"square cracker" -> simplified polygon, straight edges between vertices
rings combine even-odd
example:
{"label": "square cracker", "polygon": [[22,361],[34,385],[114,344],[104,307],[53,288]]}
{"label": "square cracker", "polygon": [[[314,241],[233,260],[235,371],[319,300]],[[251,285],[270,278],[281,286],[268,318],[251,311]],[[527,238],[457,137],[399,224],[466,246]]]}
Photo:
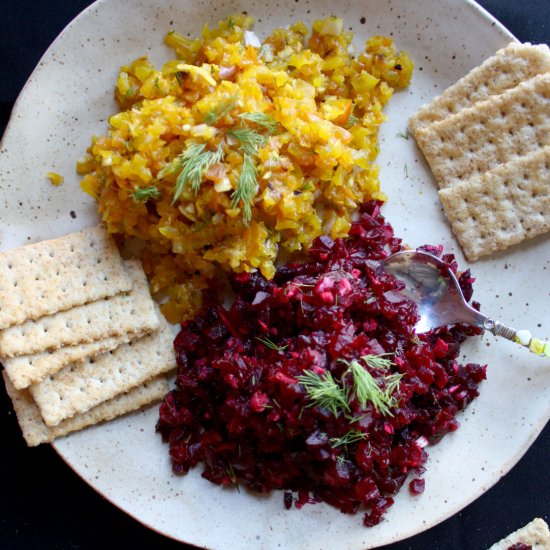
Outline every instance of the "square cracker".
{"label": "square cracker", "polygon": [[468,181],[440,190],[439,195],[447,216],[467,258],[472,262],[484,255],[500,250],[550,230],[550,146],[505,164]]}
{"label": "square cracker", "polygon": [[522,543],[532,547],[532,550],[550,550],[550,531],[545,521],[540,518],[535,518],[533,521],[509,535],[505,538],[491,546],[488,550],[506,550],[515,544]]}
{"label": "square cracker", "polygon": [[139,335],[148,333],[157,328],[159,323],[154,302],[151,297],[146,277],[138,260],[128,260],[123,263],[133,285],[129,292],[115,295],[34,320],[27,321],[22,324],[10,327],[0,332],[0,357],[8,357],[32,354],[45,351],[127,334]]}
{"label": "square cracker", "polygon": [[34,383],[38,382],[48,376],[57,372],[66,366],[114,349],[120,345],[128,342],[133,338],[138,336],[131,334],[126,334],[121,336],[116,336],[95,341],[71,346],[66,346],[50,351],[38,352],[33,354],[2,358],[1,362],[15,389],[23,389]]}
{"label": "square cracker", "polygon": [[170,371],[176,367],[172,331],[165,319],[161,318],[160,328],[155,332],[103,354],[75,365],[71,365],[37,384],[28,387],[47,425],[54,426],[60,422],[77,414],[83,413],[99,404],[131,389],[149,379]]}
{"label": "square cracker", "polygon": [[539,45],[523,44],[512,42],[507,47],[497,51],[495,55],[489,58],[451,86],[429,103],[421,107],[409,120],[409,129],[413,135],[421,128],[431,123],[445,118],[465,108],[471,107],[476,102],[486,100],[491,96],[500,94],[537,75],[550,71],[550,50],[547,45]]}
{"label": "square cracker", "polygon": [[131,280],[123,269],[122,260],[113,239],[102,226],[98,226],[67,235],[61,238],[40,242],[0,253],[0,329],[21,323],[28,319],[33,319],[129,290],[131,286]]}
{"label": "square cracker", "polygon": [[33,446],[53,441],[54,439],[99,423],[110,420],[148,405],[161,400],[168,392],[168,383],[166,378],[161,377],[150,380],[110,400],[104,402],[84,413],[61,422],[55,427],[46,426],[34,401],[28,390],[18,390],[14,388],[7,376],[3,373],[7,391],[11,399],[21,429],[28,446]]}
{"label": "square cracker", "polygon": [[431,168],[435,178],[441,188],[449,187],[495,168],[500,164],[508,162],[535,151],[550,144],[550,73],[545,73],[520,84],[514,88],[437,122],[431,124],[416,133],[416,139]]}

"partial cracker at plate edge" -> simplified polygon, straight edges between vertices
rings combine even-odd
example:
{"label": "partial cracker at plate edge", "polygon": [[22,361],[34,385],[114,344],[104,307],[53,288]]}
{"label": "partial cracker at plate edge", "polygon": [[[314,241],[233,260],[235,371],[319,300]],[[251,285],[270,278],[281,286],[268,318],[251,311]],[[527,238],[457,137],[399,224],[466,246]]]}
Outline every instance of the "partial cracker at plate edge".
{"label": "partial cracker at plate edge", "polygon": [[536,76],[503,93],[476,104],[442,120],[434,122],[418,131],[416,137],[417,143],[429,165],[433,175],[440,188],[453,186],[496,168],[499,164],[516,159],[550,145],[550,103],[547,98],[550,91],[550,71]]}
{"label": "partial cracker at plate edge", "polygon": [[123,269],[121,257],[112,237],[103,226],[90,227],[55,239],[42,241],[0,253],[0,329],[19,324],[28,319],[34,319],[121,292],[128,291],[131,287],[131,281]]}
{"label": "partial cracker at plate edge", "polygon": [[121,335],[92,342],[63,347],[51,352],[39,352],[34,354],[0,358],[1,362],[15,389],[21,390],[26,388],[30,385],[41,381],[47,376],[52,375],[71,363],[76,363],[109,351],[136,338],[141,337],[151,331],[147,330],[142,333]]}
{"label": "partial cracker at plate edge", "polygon": [[49,443],[55,439],[97,424],[102,423],[162,400],[169,390],[167,376],[161,376],[147,381],[140,386],[133,388],[127,392],[100,404],[86,412],[63,421],[54,427],[49,427],[44,423],[39,410],[28,390],[19,390],[15,389],[4,371],[3,375],[7,392],[12,401],[16,416],[26,442],[29,447],[37,446],[42,443]]}
{"label": "partial cracker at plate edge", "polygon": [[[550,50],[546,44],[534,45],[527,43],[512,42],[481,63],[429,102],[423,105],[409,118],[408,127],[413,137],[419,129],[468,107],[491,96],[496,95],[516,86],[520,82],[542,73],[550,71]],[[502,71],[503,65],[512,65],[512,70]],[[497,77],[500,81],[490,81]],[[485,85],[489,80],[489,86]],[[484,87],[480,90],[482,83]]]}
{"label": "partial cracker at plate edge", "polygon": [[60,348],[128,334],[143,334],[158,328],[158,318],[145,274],[139,260],[125,260],[123,265],[133,285],[130,291],[118,294],[37,319],[27,321],[20,325],[9,327],[0,332],[0,356],[7,357],[32,354],[54,350]]}
{"label": "partial cracker at plate edge", "polygon": [[491,546],[488,550],[506,550],[511,546],[520,542],[524,544],[532,546],[533,550],[550,550],[550,531],[545,521],[540,518],[535,518],[531,522],[512,533],[500,541]]}
{"label": "partial cracker at plate edge", "polygon": [[550,179],[550,145],[536,152],[502,165],[482,175],[439,191],[439,196],[452,229],[469,261],[475,261],[481,257],[502,250],[526,240],[550,231],[550,189],[547,184]]}

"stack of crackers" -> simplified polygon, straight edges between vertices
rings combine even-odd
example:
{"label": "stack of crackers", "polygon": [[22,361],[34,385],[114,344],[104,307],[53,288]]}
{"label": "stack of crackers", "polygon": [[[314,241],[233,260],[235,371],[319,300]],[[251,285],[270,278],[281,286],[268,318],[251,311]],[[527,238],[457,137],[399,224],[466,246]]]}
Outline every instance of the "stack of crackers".
{"label": "stack of crackers", "polygon": [[550,51],[547,45],[536,46],[512,42],[418,111],[409,121],[409,128],[426,158],[440,188],[439,195],[447,216],[467,258],[471,261],[550,230]]}
{"label": "stack of crackers", "polygon": [[94,227],[56,239],[33,244],[0,254],[0,361],[4,367],[3,377],[24,436],[29,446],[51,441],[55,438],[126,413],[163,398],[168,390],[167,374],[175,368],[172,332],[151,298],[146,278],[140,263],[134,260],[123,261],[113,240],[102,227]]}

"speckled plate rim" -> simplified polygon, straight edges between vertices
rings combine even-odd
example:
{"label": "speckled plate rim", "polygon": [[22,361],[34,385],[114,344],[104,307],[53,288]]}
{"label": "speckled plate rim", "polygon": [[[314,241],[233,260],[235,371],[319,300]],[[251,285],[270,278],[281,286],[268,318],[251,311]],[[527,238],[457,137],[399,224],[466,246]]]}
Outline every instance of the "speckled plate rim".
{"label": "speckled plate rim", "polygon": [[[550,405],[545,418],[541,417],[536,425],[532,426],[527,444],[521,448],[504,464],[494,474],[489,482],[480,487],[476,493],[470,493],[469,498],[453,508],[446,511],[445,515],[436,521],[424,526],[420,530],[414,529],[400,533],[397,537],[384,541],[385,544],[407,538],[427,529],[446,519],[463,508],[477,498],[493,485],[518,462],[543,428],[550,416]],[[155,531],[167,536],[171,536],[152,523],[145,521],[137,515],[133,514],[113,500],[112,496],[98,488],[90,479],[83,475],[78,466],[70,461],[64,453],[61,445],[54,442],[53,446],[59,454],[72,469],[92,486],[95,490],[138,521]],[[54,48],[60,39],[61,34],[52,44],[41,60],[26,84],[14,107],[4,135],[8,134],[11,130],[24,93],[38,75],[40,71],[49,69],[42,66],[42,61],[48,54],[50,49]],[[491,22],[499,32],[511,39],[515,39],[509,31],[483,8],[471,0],[462,0],[464,4],[468,5],[478,12],[479,16],[484,18]],[[68,25],[65,30],[79,24],[80,20],[85,17],[91,11],[113,0],[99,0],[87,8]],[[186,542],[179,537],[175,539]]]}

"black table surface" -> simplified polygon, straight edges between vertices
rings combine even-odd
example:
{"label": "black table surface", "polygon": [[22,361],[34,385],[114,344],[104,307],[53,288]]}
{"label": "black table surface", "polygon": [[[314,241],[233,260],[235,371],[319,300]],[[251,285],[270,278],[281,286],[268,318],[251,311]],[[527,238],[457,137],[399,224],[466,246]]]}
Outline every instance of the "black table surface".
{"label": "black table surface", "polygon": [[[0,420],[2,444],[0,467],[0,549],[60,549],[65,550],[107,548],[159,549],[192,548],[149,530],[105,500],[84,482],[66,465],[51,446],[45,445],[32,449],[26,448],[4,387],[0,385]],[[550,469],[548,465],[548,450],[550,443],[550,426],[547,426],[517,465],[490,490],[459,513],[422,534],[384,548],[388,550],[482,550],[509,533],[537,517],[549,520],[550,508]],[[4,132],[15,99],[43,53],[70,20],[91,3],[87,0],[0,0],[0,134]],[[549,43],[550,0],[479,0],[481,4],[523,42]]]}

